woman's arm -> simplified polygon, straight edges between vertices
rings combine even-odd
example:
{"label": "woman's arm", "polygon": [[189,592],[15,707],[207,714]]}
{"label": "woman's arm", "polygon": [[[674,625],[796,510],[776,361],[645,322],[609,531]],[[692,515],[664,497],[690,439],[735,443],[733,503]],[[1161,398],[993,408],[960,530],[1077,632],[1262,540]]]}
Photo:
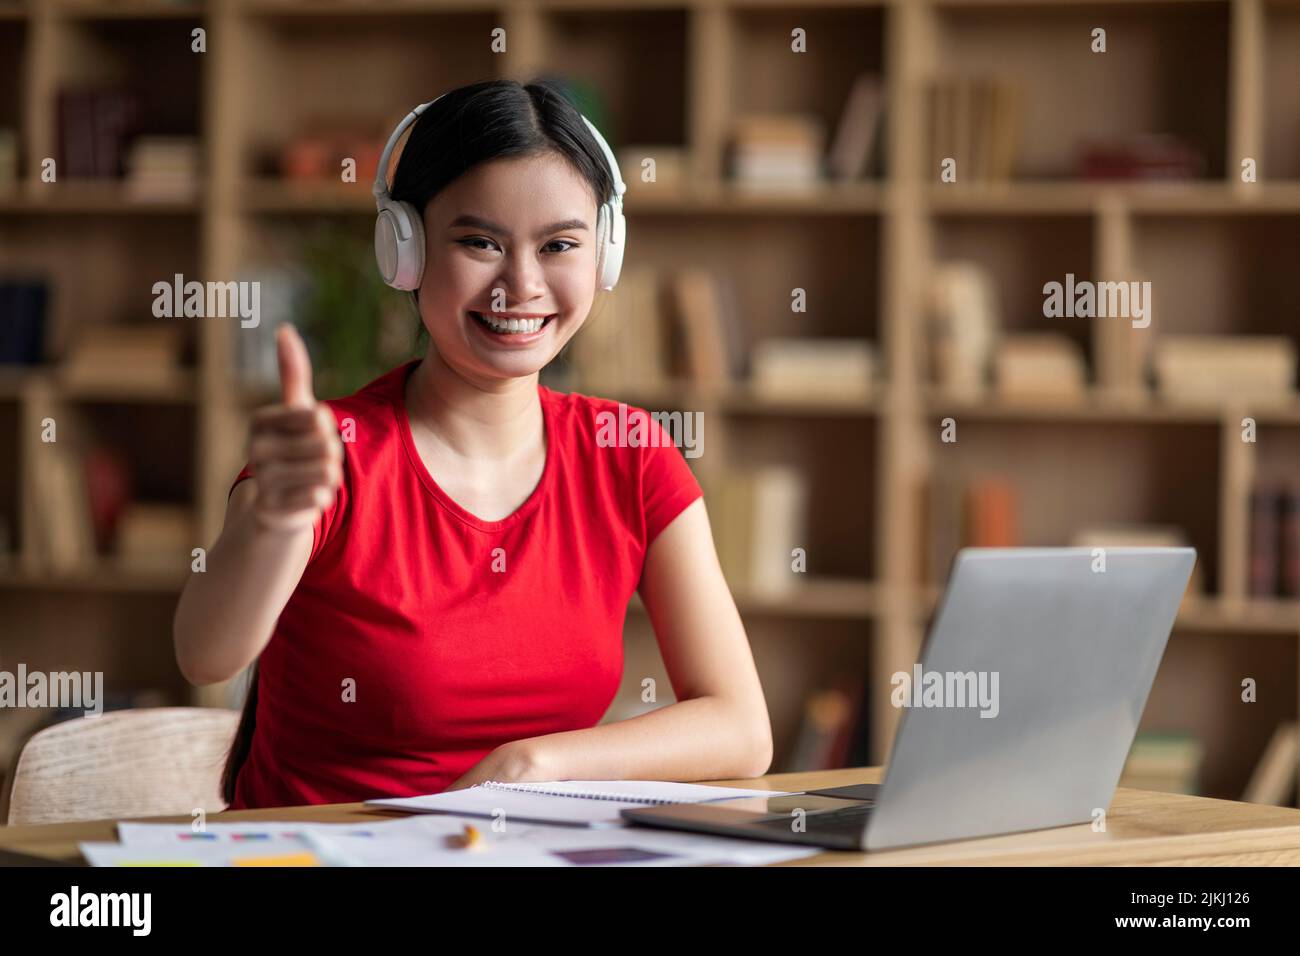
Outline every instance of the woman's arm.
{"label": "woman's arm", "polygon": [[193,684],[202,685],[231,679],[258,656],[272,635],[274,625],[296,587],[307,564],[313,541],[312,527],[283,533],[263,528],[255,515],[256,478],[249,478],[237,485],[231,496],[222,533],[209,553],[204,573],[192,573],[184,588],[174,617],[173,634],[177,663],[183,675]]}
{"label": "woman's arm", "polygon": [[678,701],[647,714],[590,728],[530,738],[500,747],[448,788],[457,789],[487,780],[622,779],[701,780],[757,777],[767,772],[772,760],[771,723],[744,627],[719,565],[703,498],[692,503],[660,533],[649,549],[639,590],[648,611]]}
{"label": "woman's arm", "polygon": [[178,666],[188,681],[199,685],[229,680],[255,659],[269,641],[276,622],[300,580],[311,554],[314,522],[331,500],[341,479],[343,454],[333,414],[312,397],[309,357],[296,331],[287,325],[279,330],[277,344],[284,403],[258,411],[250,431],[249,456],[257,475],[240,482],[231,494],[222,533],[208,555],[205,571],[192,573],[184,588],[174,617],[173,636]]}

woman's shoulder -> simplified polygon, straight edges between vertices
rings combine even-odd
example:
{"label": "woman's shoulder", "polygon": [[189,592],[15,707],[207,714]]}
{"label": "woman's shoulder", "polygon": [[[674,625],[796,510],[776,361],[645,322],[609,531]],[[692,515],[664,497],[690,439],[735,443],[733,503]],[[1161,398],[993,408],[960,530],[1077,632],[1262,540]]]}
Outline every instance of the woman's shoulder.
{"label": "woman's shoulder", "polygon": [[363,422],[374,427],[395,426],[396,420],[392,412],[394,404],[403,396],[406,379],[411,363],[405,363],[385,373],[350,395],[325,400],[325,404],[331,408],[341,428],[359,425]]}
{"label": "woman's shoulder", "polygon": [[544,401],[550,401],[558,411],[557,418],[570,435],[589,449],[614,448],[627,449],[630,457],[639,457],[644,449],[678,445],[677,429],[672,427],[673,419],[684,413],[655,412],[623,401],[576,392],[561,392],[541,386],[539,390]]}

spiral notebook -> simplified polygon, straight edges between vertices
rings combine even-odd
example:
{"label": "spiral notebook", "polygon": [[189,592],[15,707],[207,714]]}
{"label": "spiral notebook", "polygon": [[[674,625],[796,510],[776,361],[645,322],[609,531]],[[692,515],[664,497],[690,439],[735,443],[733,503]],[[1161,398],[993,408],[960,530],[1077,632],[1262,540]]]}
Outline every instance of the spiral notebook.
{"label": "spiral notebook", "polygon": [[521,783],[486,782],[470,788],[424,796],[367,800],[365,804],[415,812],[448,814],[492,818],[504,815],[504,819],[524,822],[594,827],[622,826],[626,823],[620,815],[622,809],[677,803],[696,803],[756,796],[788,796],[786,791],[756,790],[672,782],[635,780],[522,782]]}

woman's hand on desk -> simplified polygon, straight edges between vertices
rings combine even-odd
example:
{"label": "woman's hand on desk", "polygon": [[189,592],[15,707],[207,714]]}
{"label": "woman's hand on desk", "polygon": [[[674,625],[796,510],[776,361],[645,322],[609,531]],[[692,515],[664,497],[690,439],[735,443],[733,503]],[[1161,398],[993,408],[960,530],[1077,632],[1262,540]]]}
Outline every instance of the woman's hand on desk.
{"label": "woman's hand on desk", "polygon": [[292,326],[280,327],[277,344],[283,403],[259,410],[254,416],[250,431],[248,455],[256,479],[257,495],[254,508],[259,524],[273,531],[291,531],[311,527],[322,510],[329,504],[342,478],[343,451],[335,420],[328,407],[315,401],[312,389],[312,370],[304,344]]}
{"label": "woman's hand on desk", "polygon": [[525,739],[504,744],[495,749],[447,788],[448,791],[471,787],[489,780],[503,782],[516,782],[537,781],[553,779],[546,771],[536,739]]}

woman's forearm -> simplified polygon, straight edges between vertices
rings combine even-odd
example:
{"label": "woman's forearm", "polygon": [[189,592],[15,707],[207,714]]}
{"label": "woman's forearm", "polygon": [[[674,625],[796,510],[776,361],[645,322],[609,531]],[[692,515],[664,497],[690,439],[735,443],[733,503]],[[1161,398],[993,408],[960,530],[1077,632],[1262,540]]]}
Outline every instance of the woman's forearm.
{"label": "woman's forearm", "polygon": [[772,758],[770,723],[766,713],[758,714],[744,710],[736,703],[720,697],[700,697],[675,703],[639,716],[586,729],[551,734],[527,740],[546,779],[654,779],[683,781],[758,777],[767,772]]}
{"label": "woman's forearm", "polygon": [[207,556],[205,571],[192,573],[183,590],[174,619],[174,639],[177,662],[184,676],[194,684],[214,683],[234,677],[257,657],[271,637],[275,623],[300,579],[309,556],[313,538],[312,528],[289,532],[266,530],[256,519],[250,503],[256,488],[236,488],[239,500],[232,500],[225,529]]}

